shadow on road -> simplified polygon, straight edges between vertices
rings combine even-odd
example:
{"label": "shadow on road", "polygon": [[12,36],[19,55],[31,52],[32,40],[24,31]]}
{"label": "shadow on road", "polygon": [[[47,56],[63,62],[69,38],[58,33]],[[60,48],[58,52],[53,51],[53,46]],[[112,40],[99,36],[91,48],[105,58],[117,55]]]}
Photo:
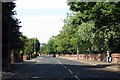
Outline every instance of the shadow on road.
{"label": "shadow on road", "polygon": [[[1,80],[78,80],[72,76],[75,75],[77,75],[80,79],[81,80],[101,80],[105,79],[114,80],[119,80],[119,76],[120,74],[118,72],[114,72],[101,69],[107,66],[111,66],[109,65],[99,65],[95,66],[87,65],[74,65],[62,64],[64,65],[58,64],[38,64],[35,62],[23,62],[25,63],[20,63],[12,64],[12,72],[13,74]],[[72,75],[67,69],[70,69],[73,73]],[[64,67],[65,65],[67,68],[66,70]]]}
{"label": "shadow on road", "polygon": [[118,66],[116,67],[120,66],[120,64],[97,64],[97,67],[101,68],[105,68],[111,66]]}

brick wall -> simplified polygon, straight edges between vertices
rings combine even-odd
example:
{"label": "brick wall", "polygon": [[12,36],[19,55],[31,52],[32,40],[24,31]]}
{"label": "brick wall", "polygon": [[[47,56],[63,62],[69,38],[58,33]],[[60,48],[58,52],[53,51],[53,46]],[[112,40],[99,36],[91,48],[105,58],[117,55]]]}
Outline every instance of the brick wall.
{"label": "brick wall", "polygon": [[112,62],[115,63],[120,63],[120,53],[113,53],[112,56]]}
{"label": "brick wall", "polygon": [[[79,59],[93,60],[96,61],[102,61],[106,62],[106,53],[100,54],[101,53],[97,54],[79,54]],[[112,63],[120,63],[120,53],[112,53]],[[77,55],[69,55],[65,54],[67,55],[60,55],[63,56],[67,57],[76,58],[77,60]]]}

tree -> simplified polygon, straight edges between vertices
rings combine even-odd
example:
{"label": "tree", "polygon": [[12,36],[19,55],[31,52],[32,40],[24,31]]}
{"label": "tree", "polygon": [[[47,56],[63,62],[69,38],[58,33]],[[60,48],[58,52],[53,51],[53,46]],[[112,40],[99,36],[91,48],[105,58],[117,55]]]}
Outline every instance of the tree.
{"label": "tree", "polygon": [[7,34],[7,36],[9,40],[8,42],[9,42],[11,50],[12,49],[17,49],[19,45],[18,46],[19,39],[19,35],[20,37],[21,33],[19,30],[21,26],[19,26],[20,21],[14,17],[12,16],[16,14],[15,11],[12,10],[15,8],[15,3],[11,2],[6,2],[4,3],[3,1],[2,6],[2,14],[3,12],[2,18],[3,30],[2,30],[4,34],[3,34],[4,36],[6,32]]}
{"label": "tree", "polygon": [[89,53],[96,50],[96,46],[95,48],[96,43],[95,45],[94,42],[95,38],[94,40],[95,36],[95,33],[92,31],[95,29],[94,22],[92,21],[88,22],[84,23],[84,21],[79,27],[78,31],[79,39],[79,43],[81,47],[82,45],[81,49],[85,51],[83,52],[89,52]]}
{"label": "tree", "polygon": [[28,40],[28,38],[26,36],[22,35],[19,37],[20,41],[19,43],[20,49],[19,47],[20,51],[22,50],[24,54],[24,51],[26,44]]}
{"label": "tree", "polygon": [[32,39],[28,39],[28,43],[27,41],[24,51],[24,53],[28,55],[33,53],[34,51],[34,40]]}
{"label": "tree", "polygon": [[46,47],[47,51],[47,53],[51,54],[52,52],[52,54],[55,53],[55,49],[54,44],[55,39],[53,35],[49,40]]}
{"label": "tree", "polygon": [[2,48],[2,57],[3,61],[2,59],[3,62],[3,70],[10,70],[8,69],[4,69],[5,67],[9,66],[10,62],[10,56],[11,50],[17,50],[19,47],[18,42],[19,44],[19,37],[21,34],[21,32],[19,30],[21,26],[19,26],[20,21],[13,16],[17,14],[16,13],[14,10],[15,6],[16,8],[15,3],[11,2],[2,2],[2,45],[3,43]]}
{"label": "tree", "polygon": [[35,42],[35,50],[36,54],[39,52],[40,48],[40,43],[38,39],[36,37]]}
{"label": "tree", "polygon": [[42,43],[44,44],[41,44],[40,50],[40,54],[47,54],[47,50],[46,47],[47,49],[46,45],[47,47],[46,43]]}
{"label": "tree", "polygon": [[40,44],[38,39],[36,38],[32,38],[28,39],[28,40],[26,44],[24,49],[24,53],[28,55],[35,53],[37,54],[37,52],[38,52],[40,48]]}
{"label": "tree", "polygon": [[18,58],[19,60],[21,57],[21,61],[23,61],[24,50],[27,42],[28,40],[29,39],[25,36],[21,34],[19,38],[19,42],[16,44],[18,44],[18,48],[16,50],[16,55],[14,55],[16,58],[16,62]]}
{"label": "tree", "polygon": [[56,46],[56,50],[58,53],[62,53],[64,50],[64,48],[62,42],[62,34],[61,36],[60,34],[56,36],[54,44]]}
{"label": "tree", "polygon": [[[96,29],[94,31],[96,38],[97,39],[101,42],[99,42],[96,43],[99,44],[98,48],[102,46],[103,48],[103,50],[110,50],[114,52],[116,49],[116,52],[119,52],[119,49],[118,48],[120,43],[116,44],[116,41],[118,41],[120,37],[115,38],[115,36],[119,36],[119,27],[118,29],[120,22],[120,2],[68,2],[69,7],[70,5],[70,10],[71,10],[77,14],[79,13],[79,19],[83,21],[81,22],[86,22],[84,23],[91,21],[91,20],[94,21]],[[99,43],[102,42],[103,41],[104,41],[104,45],[100,45],[101,44]],[[100,40],[100,39],[103,40],[101,41]],[[102,34],[103,36],[100,35]]]}
{"label": "tree", "polygon": [[56,51],[60,53],[76,53],[77,51],[77,46],[79,46],[80,52],[81,53],[89,53],[98,52],[102,52],[106,50],[111,50],[112,52],[117,51],[115,52],[119,52],[120,42],[118,42],[120,39],[120,17],[116,17],[119,16],[120,16],[120,5],[119,7],[120,2],[83,2],[67,2],[68,6],[70,6],[71,13],[68,13],[66,18],[64,21],[64,25],[62,28],[62,29],[58,35],[51,39],[50,39],[46,45],[48,52],[54,52]]}

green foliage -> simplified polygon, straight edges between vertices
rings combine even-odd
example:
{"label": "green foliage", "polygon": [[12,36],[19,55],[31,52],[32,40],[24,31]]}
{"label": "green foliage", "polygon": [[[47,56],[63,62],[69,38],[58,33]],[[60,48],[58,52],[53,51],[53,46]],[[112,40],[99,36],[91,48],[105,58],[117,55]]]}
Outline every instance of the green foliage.
{"label": "green foliage", "polygon": [[19,53],[21,47],[20,43],[21,45],[21,40],[18,38],[22,35],[21,32],[19,30],[21,26],[19,25],[20,21],[13,15],[16,15],[16,13],[14,9],[16,7],[15,3],[11,2],[2,2],[2,42],[3,56],[5,57],[9,56],[7,54],[11,52],[11,50],[14,50],[15,53]]}
{"label": "green foliage", "polygon": [[70,7],[71,13],[68,13],[66,18],[64,21],[64,25],[62,28],[62,29],[58,35],[53,38],[50,38],[44,49],[49,50],[46,52],[50,52],[52,53],[57,51],[57,53],[76,53],[77,51],[77,46],[79,46],[79,52],[82,53],[86,53],[101,52],[109,50],[109,51],[116,52],[120,52],[119,48],[120,46],[120,41],[119,43],[120,37],[120,2],[67,2],[68,6]]}
{"label": "green foliage", "polygon": [[46,45],[47,47],[46,43],[42,43],[44,44],[41,44],[40,50],[40,54],[47,54],[47,50],[46,47],[47,49]]}
{"label": "green foliage", "polygon": [[[85,51],[85,52],[89,51],[90,53],[92,50],[92,46],[93,48],[92,44],[93,46],[95,34],[93,32],[94,28],[95,30],[94,22],[90,21],[91,22],[84,23],[84,22],[79,26],[78,33],[80,41],[79,42],[80,46],[82,46],[81,49]],[[83,49],[82,48],[83,46]]]}
{"label": "green foliage", "polygon": [[53,35],[48,42],[46,46],[47,53],[51,53],[49,54],[54,53],[56,52],[55,44],[54,46],[55,42],[55,37]]}
{"label": "green foliage", "polygon": [[10,53],[12,49],[16,54],[17,52],[17,56],[20,55],[20,56],[24,54],[22,53],[28,54],[32,54],[30,53],[36,52],[36,53],[38,52],[40,47],[39,48],[40,44],[38,39],[31,38],[33,39],[29,39],[20,32],[19,30],[21,26],[18,24],[21,23],[14,15],[16,15],[16,11],[14,11],[15,6],[16,7],[15,3],[11,2],[2,2],[2,44],[3,58],[8,58],[9,55],[7,54],[11,54]]}
{"label": "green foliage", "polygon": [[[93,39],[92,41],[94,42],[94,46],[92,46],[97,48],[95,50],[101,51],[104,50],[110,50],[114,52],[119,52],[118,45],[119,43],[120,45],[119,41],[118,44],[115,44],[115,41],[118,41],[120,37],[115,38],[115,36],[119,36],[119,34],[118,34],[120,29],[118,28],[120,23],[120,2],[69,2],[67,3],[70,7],[70,11],[71,10],[75,12],[75,15],[79,13],[80,18],[79,18],[81,21],[86,23],[90,21],[93,21],[95,25],[95,29],[93,31],[94,38],[91,39]],[[84,30],[82,34],[81,32],[81,36],[84,36],[84,40],[92,40],[88,38],[90,37],[89,32],[84,32]],[[90,43],[92,44],[91,41]],[[87,28],[89,28],[88,26]],[[89,34],[86,34],[87,33]]]}
{"label": "green foliage", "polygon": [[54,45],[56,46],[56,51],[59,52],[63,52],[64,50],[63,44],[61,43],[63,43],[62,40],[62,36],[61,35],[57,35],[55,39]]}
{"label": "green foliage", "polygon": [[28,40],[28,38],[26,36],[22,35],[18,38],[20,39],[19,46],[20,44],[20,49],[23,50],[25,49],[26,44]]}
{"label": "green foliage", "polygon": [[32,39],[28,39],[28,43],[27,41],[24,51],[25,54],[32,54],[34,51],[34,40]]}
{"label": "green foliage", "polygon": [[36,53],[39,52],[40,48],[40,43],[38,39],[37,38],[33,41],[36,41],[34,42],[35,46],[35,51]]}
{"label": "green foliage", "polygon": [[30,40],[29,38],[25,45],[24,52],[26,54],[33,54],[35,51],[37,53],[38,52],[40,48],[40,44],[38,39],[34,38],[30,38]]}
{"label": "green foliage", "polygon": [[22,26],[17,25],[20,23],[19,20],[12,16],[16,15],[15,14],[15,11],[12,10],[16,7],[15,4],[16,3],[10,2],[4,2],[6,3],[2,3],[2,23],[3,29],[2,27],[3,39],[4,39],[5,34],[7,38],[6,38],[8,41],[10,45],[9,48],[11,49],[15,49],[19,48],[19,44],[18,44],[20,40],[19,41],[19,36],[22,34],[19,32],[19,28]]}

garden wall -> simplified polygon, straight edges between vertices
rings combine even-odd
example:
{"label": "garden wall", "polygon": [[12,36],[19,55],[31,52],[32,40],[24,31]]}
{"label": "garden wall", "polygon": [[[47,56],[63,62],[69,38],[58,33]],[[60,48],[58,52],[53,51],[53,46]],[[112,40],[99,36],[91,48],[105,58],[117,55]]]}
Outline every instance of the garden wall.
{"label": "garden wall", "polygon": [[[96,61],[102,61],[106,62],[106,54],[105,53],[101,54],[100,53],[98,54],[79,54],[79,59],[93,60]],[[120,63],[120,53],[112,53],[112,63]],[[78,58],[77,55],[70,55],[66,54],[64,55],[60,55],[62,56],[74,58],[78,59],[76,58]]]}

